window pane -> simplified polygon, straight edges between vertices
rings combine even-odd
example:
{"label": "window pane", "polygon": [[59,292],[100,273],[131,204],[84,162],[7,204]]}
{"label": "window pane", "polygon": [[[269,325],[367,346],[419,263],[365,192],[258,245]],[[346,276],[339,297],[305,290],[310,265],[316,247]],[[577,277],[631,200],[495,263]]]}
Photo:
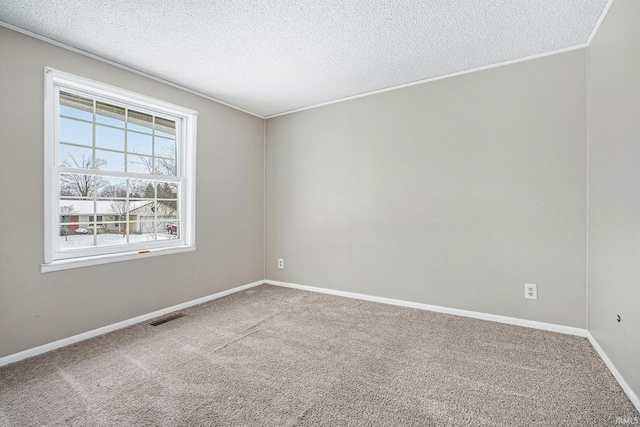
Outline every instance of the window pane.
{"label": "window pane", "polygon": [[88,229],[90,234],[102,234],[104,231],[104,225],[100,222],[94,221],[88,225]]}
{"label": "window pane", "polygon": [[150,134],[152,133],[153,123],[153,116],[148,114],[143,113],[132,110],[128,110],[128,129]]}
{"label": "window pane", "polygon": [[89,220],[91,224],[89,225],[98,225],[98,226],[102,225],[103,219],[103,215],[89,215]]}
{"label": "window pane", "polygon": [[164,199],[177,200],[178,194],[178,188],[177,183],[171,182],[159,182],[157,185],[157,195],[158,199]]}
{"label": "window pane", "polygon": [[132,199],[138,198],[143,199],[143,198],[150,199],[155,198],[156,181],[152,180],[131,180],[130,189]]}
{"label": "window pane", "polygon": [[141,237],[139,237],[134,240],[138,241],[151,241],[156,240],[156,235],[155,222],[148,220],[141,220],[137,222],[137,234]]}
{"label": "window pane", "polygon": [[157,175],[173,176],[177,175],[176,165],[176,161],[174,159],[156,158],[154,164],[155,164],[154,171]]}
{"label": "window pane", "polygon": [[161,220],[167,220],[172,222],[177,220],[176,202],[168,202],[158,201],[156,206],[157,214],[156,219]]}
{"label": "window pane", "polygon": [[109,127],[100,125],[96,125],[96,147],[104,148],[113,150],[122,151],[124,152],[124,130]]}
{"label": "window pane", "polygon": [[129,218],[131,229],[130,233],[144,233],[149,231],[147,226],[143,224],[154,220],[155,214],[155,203],[152,201],[148,201],[132,200],[129,205]]}
{"label": "window pane", "polygon": [[147,201],[141,205],[133,211],[136,215],[139,222],[143,222],[155,220],[156,210],[156,202],[152,201]]}
{"label": "window pane", "polygon": [[130,184],[129,185],[129,197],[133,200],[139,199],[143,197],[145,190],[144,186],[140,184],[138,180],[132,180]]}
{"label": "window pane", "polygon": [[125,116],[125,108],[112,105],[96,101],[96,122],[113,126],[124,128]]}
{"label": "window pane", "polygon": [[[132,223],[136,223],[140,221],[142,217],[147,218],[148,216],[147,212],[148,208],[146,206],[153,203],[152,201],[131,200],[129,202],[128,209],[129,221]],[[131,232],[139,232],[139,227],[134,227]]]}
{"label": "window pane", "polygon": [[177,222],[173,221],[159,221],[157,227],[158,230],[157,237],[158,240],[174,239],[179,239],[179,227]]}
{"label": "window pane", "polygon": [[[103,230],[104,234],[117,234],[121,236],[121,235],[118,228],[119,224],[119,223],[113,221],[117,218],[113,215],[109,215],[104,217],[103,224],[104,228]],[[122,244],[126,242],[121,239],[120,238],[119,244]]]}
{"label": "window pane", "polygon": [[127,159],[127,172],[149,174],[153,173],[153,161],[152,157],[132,154],[128,154]]}
{"label": "window pane", "polygon": [[59,134],[60,142],[89,146],[93,146],[93,125],[90,123],[82,122],[77,120],[60,117],[60,127]]}
{"label": "window pane", "polygon": [[155,140],[155,155],[159,157],[173,158],[175,159],[176,148],[175,143],[175,139],[171,139],[156,137]]}
{"label": "window pane", "polygon": [[93,120],[93,100],[61,91],[60,94],[60,115],[69,116],[91,121]]}
{"label": "window pane", "polygon": [[161,136],[171,138],[175,138],[176,128],[175,121],[159,117],[156,117],[155,128],[155,136]]}
{"label": "window pane", "polygon": [[[131,230],[131,224],[124,220],[124,218],[120,218],[123,219],[118,225],[117,228],[120,234],[125,235],[132,233],[135,233],[135,231]],[[128,235],[127,237],[127,244],[128,242]]]}
{"label": "window pane", "polygon": [[139,231],[135,233],[130,233],[129,238],[129,243],[138,243],[145,242],[154,241],[156,235],[152,232],[148,231],[151,230],[151,226],[146,225],[142,228],[146,231]]}
{"label": "window pane", "polygon": [[126,235],[119,232],[105,232],[97,235],[96,238],[97,246],[108,246],[123,245],[127,244],[127,240]]}
{"label": "window pane", "polygon": [[180,229],[179,224],[176,220],[176,222],[167,222],[165,226],[166,232],[175,238],[180,238]]}
{"label": "window pane", "polygon": [[61,230],[61,235],[58,237],[61,250],[69,249],[73,249],[93,247],[94,245],[94,236],[91,231],[89,231],[89,223],[81,223],[76,226],[68,226],[66,233]]}
{"label": "window pane", "polygon": [[101,198],[125,198],[127,195],[127,178],[114,178],[110,177],[108,178],[104,178],[103,184],[100,188],[97,195]]}
{"label": "window pane", "polygon": [[77,223],[79,220],[79,214],[78,210],[74,207],[74,201],[70,200],[61,202],[60,211],[60,224]]}
{"label": "window pane", "polygon": [[92,167],[92,156],[93,150],[90,148],[72,146],[64,144],[60,144],[60,164],[67,167],[89,169]]}
{"label": "window pane", "polygon": [[166,221],[148,221],[138,221],[135,236],[130,236],[130,241],[136,242],[145,241],[179,239],[179,230],[176,222]]}
{"label": "window pane", "polygon": [[127,151],[133,153],[148,155],[153,155],[153,140],[151,135],[147,134],[143,134],[136,132],[132,132],[130,130],[127,134]]}
{"label": "window pane", "polygon": [[69,215],[61,214],[60,219],[61,237],[65,231],[68,235],[75,234],[81,234],[85,232],[84,228],[88,225],[80,220],[86,221],[88,217],[85,215],[81,215],[77,210],[73,214]]}
{"label": "window pane", "polygon": [[72,224],[63,223],[60,227],[60,236],[65,237],[64,241],[68,241],[68,236],[77,235],[83,235],[88,234],[88,229],[86,228],[87,224],[70,223]]}
{"label": "window pane", "polygon": [[108,201],[108,205],[106,211],[108,213],[109,221],[121,221],[126,220],[127,214],[129,211],[129,202],[126,200],[115,200],[111,201]]}
{"label": "window pane", "polygon": [[96,168],[102,170],[115,171],[119,171],[124,172],[124,153],[120,153],[116,152],[101,150],[96,150],[95,153],[96,156],[95,165]]}
{"label": "window pane", "polygon": [[60,173],[60,196],[87,197],[96,195],[106,182],[105,178],[97,177],[93,175],[78,173]]}

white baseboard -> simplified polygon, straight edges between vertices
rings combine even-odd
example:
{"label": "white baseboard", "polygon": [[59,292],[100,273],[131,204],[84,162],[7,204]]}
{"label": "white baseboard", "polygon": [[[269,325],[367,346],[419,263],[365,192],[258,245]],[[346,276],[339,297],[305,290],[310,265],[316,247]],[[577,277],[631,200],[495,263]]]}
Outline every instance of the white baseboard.
{"label": "white baseboard", "polygon": [[579,328],[510,317],[458,309],[401,300],[379,297],[356,293],[333,290],[329,289],[270,280],[266,280],[265,283],[273,285],[334,295],[363,300],[383,303],[393,305],[414,308],[442,313],[491,321],[544,330],[583,337],[587,337],[587,330]]}
{"label": "white baseboard", "polygon": [[342,291],[270,280],[266,280],[265,283],[273,285],[345,297],[388,304],[462,316],[527,327],[561,333],[587,338],[610,370],[612,374],[635,407],[640,413],[640,400],[627,383],[595,339],[587,330],[568,326],[552,324],[484,313],[418,303],[407,301],[367,295]]}
{"label": "white baseboard", "polygon": [[216,299],[262,284],[266,282],[262,280],[256,282],[234,288],[190,301],[169,307],[146,314],[89,331],[30,349],[0,358],[0,366],[4,366],[31,357],[84,340],[145,321],[172,312],[210,301]]}
{"label": "white baseboard", "polygon": [[583,337],[587,337],[588,339],[636,408],[640,413],[640,400],[629,386],[593,336],[586,330],[578,328],[503,316],[426,304],[329,289],[270,280],[261,280],[173,306],[99,328],[20,352],[0,358],[0,367],[84,340],[110,332],[166,314],[210,301],[266,283],[272,285],[291,288],[381,303],[425,310],[527,327],[561,333]]}
{"label": "white baseboard", "polygon": [[594,348],[611,372],[620,385],[623,390],[629,398],[639,413],[640,411],[640,399],[626,382],[615,366],[606,354],[602,348],[593,336],[589,332],[587,337]]}

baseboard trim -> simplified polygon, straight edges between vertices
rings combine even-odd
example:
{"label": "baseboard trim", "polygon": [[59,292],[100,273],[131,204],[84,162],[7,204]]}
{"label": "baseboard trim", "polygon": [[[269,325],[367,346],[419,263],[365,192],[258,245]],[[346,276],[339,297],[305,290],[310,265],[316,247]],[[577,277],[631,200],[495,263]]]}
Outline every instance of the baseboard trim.
{"label": "baseboard trim", "polygon": [[461,316],[526,327],[544,330],[583,337],[587,337],[587,330],[579,328],[522,319],[504,316],[471,311],[432,305],[408,301],[368,295],[297,284],[270,280],[265,280],[264,282],[272,285],[328,294],[363,300],[430,311]]}
{"label": "baseboard trim", "polygon": [[387,298],[317,287],[270,280],[262,280],[237,287],[149,313],[59,340],[17,353],[0,358],[0,367],[31,357],[129,326],[166,314],[210,301],[266,283],[272,285],[357,299],[425,310],[521,326],[561,333],[583,337],[587,338],[635,407],[640,413],[640,399],[626,382],[597,341],[587,330],[566,326],[484,313]]}
{"label": "baseboard trim", "polygon": [[59,348],[66,346],[94,337],[145,321],[166,314],[200,304],[232,294],[247,289],[266,283],[261,280],[259,281],[244,285],[186,302],[152,312],[79,334],[50,343],[26,350],[0,358],[0,366],[4,366],[31,357]]}
{"label": "baseboard trim", "polygon": [[355,293],[297,284],[270,280],[266,280],[263,282],[272,285],[297,289],[345,297],[425,310],[497,322],[567,334],[587,338],[639,413],[640,411],[640,399],[626,382],[604,351],[588,330],[561,325],[552,324],[509,317],[432,305]]}
{"label": "baseboard trim", "polygon": [[609,369],[612,374],[631,401],[639,413],[640,411],[640,399],[634,392],[625,380],[599,344],[590,332],[589,332],[587,336],[588,339],[596,351]]}

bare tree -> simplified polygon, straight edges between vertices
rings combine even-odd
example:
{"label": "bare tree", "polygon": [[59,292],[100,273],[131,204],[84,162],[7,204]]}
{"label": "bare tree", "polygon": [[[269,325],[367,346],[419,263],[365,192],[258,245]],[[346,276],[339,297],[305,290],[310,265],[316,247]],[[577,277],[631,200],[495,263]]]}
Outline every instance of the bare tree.
{"label": "bare tree", "polygon": [[136,163],[143,165],[149,174],[159,175],[174,176],[177,174],[176,151],[173,147],[167,149],[160,153],[156,153],[156,157],[150,157],[139,154],[139,161]]}
{"label": "bare tree", "polygon": [[156,173],[162,175],[175,176],[177,173],[177,166],[175,158],[175,149],[171,149],[169,155],[172,158],[156,158]]}
{"label": "bare tree", "polygon": [[101,188],[98,195],[101,197],[122,197],[122,198],[126,197],[126,193],[127,193],[125,185],[110,184],[105,186]]}
{"label": "bare tree", "polygon": [[126,200],[118,200],[114,201],[110,204],[110,210],[115,216],[115,221],[123,221],[119,224],[121,225],[120,230],[125,237],[127,230],[128,225],[126,221],[127,213],[127,204],[128,204]]}
{"label": "bare tree", "polygon": [[[68,219],[68,217],[76,213],[73,205],[65,205],[60,207],[61,214],[63,217],[63,221],[69,220]],[[69,240],[68,239],[69,230],[68,226],[64,225],[61,228],[61,234],[65,236],[65,241]]]}
{"label": "bare tree", "polygon": [[[92,196],[109,182],[104,178],[84,174],[66,173],[61,175],[60,191],[62,196],[79,196],[83,197]],[[73,155],[69,155],[70,159],[66,159],[61,162],[63,166],[74,168],[89,169],[98,169],[103,166],[107,165],[107,161],[96,157],[95,161],[89,156],[82,155],[81,159],[76,159]]]}
{"label": "bare tree", "polygon": [[70,216],[76,213],[73,205],[64,205],[60,207],[61,211],[61,215],[66,216]]}

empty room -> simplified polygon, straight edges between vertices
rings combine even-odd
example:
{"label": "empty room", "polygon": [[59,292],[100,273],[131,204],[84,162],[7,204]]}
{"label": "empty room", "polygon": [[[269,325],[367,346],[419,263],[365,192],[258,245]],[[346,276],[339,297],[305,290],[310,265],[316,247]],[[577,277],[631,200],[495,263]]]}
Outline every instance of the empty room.
{"label": "empty room", "polygon": [[372,426],[640,426],[640,4],[635,0],[359,1],[63,1],[1,0],[0,5],[0,223],[0,426]]}

